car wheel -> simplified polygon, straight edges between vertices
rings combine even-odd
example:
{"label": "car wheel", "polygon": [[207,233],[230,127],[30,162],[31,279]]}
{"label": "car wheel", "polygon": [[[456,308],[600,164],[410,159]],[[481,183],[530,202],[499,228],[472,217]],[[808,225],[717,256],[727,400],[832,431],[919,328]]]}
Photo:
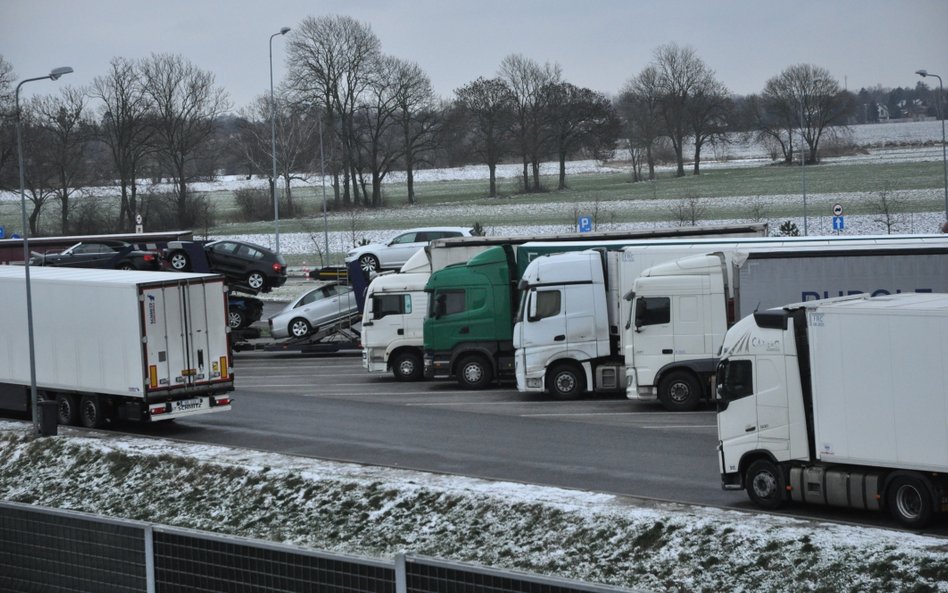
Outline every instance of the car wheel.
{"label": "car wheel", "polygon": [[581,369],[573,364],[561,364],[554,367],[547,376],[546,384],[549,391],[552,396],[557,399],[562,400],[574,399],[578,397],[586,390],[585,377]]}
{"label": "car wheel", "polygon": [[311,333],[312,329],[311,325],[306,319],[300,318],[295,318],[290,323],[288,327],[288,332],[290,336],[297,338],[305,337]]}
{"label": "car wheel", "polygon": [[231,329],[238,329],[243,327],[244,321],[244,317],[242,313],[238,308],[234,307],[230,307],[228,315],[228,324]]}
{"label": "car wheel", "polygon": [[663,378],[659,385],[658,393],[659,399],[664,407],[670,411],[691,411],[697,407],[702,397],[701,385],[691,373],[680,371],[676,371]]}
{"label": "car wheel", "polygon": [[123,262],[119,264],[118,269],[121,270],[128,271],[135,270],[134,266],[131,263],[127,262]]}
{"label": "car wheel", "polygon": [[493,380],[492,369],[488,362],[483,356],[477,355],[469,355],[461,359],[458,364],[456,373],[458,382],[462,388],[473,390],[484,389]]}
{"label": "car wheel", "polygon": [[749,498],[759,507],[768,510],[774,510],[783,506],[786,501],[786,492],[785,483],[782,471],[773,463],[765,459],[760,459],[751,464],[746,474],[745,485]]}
{"label": "car wheel", "polygon": [[262,273],[254,271],[249,274],[247,278],[247,282],[250,287],[255,290],[261,291],[265,288],[266,282],[265,278]]}
{"label": "car wheel", "polygon": [[105,425],[107,418],[106,407],[106,403],[104,399],[100,397],[87,395],[81,398],[79,408],[79,415],[82,426],[88,428],[100,428]]}
{"label": "car wheel", "polygon": [[75,426],[79,424],[79,408],[77,399],[74,395],[66,394],[59,394],[56,396],[57,406],[57,411],[58,425]]}
{"label": "car wheel", "polygon": [[395,378],[400,381],[416,381],[422,378],[423,374],[423,362],[421,356],[416,352],[409,350],[405,350],[396,354],[391,361],[391,367]]}
{"label": "car wheel", "polygon": [[894,478],[887,491],[887,505],[890,513],[894,519],[904,526],[910,528],[921,528],[927,525],[931,519],[934,511],[931,492],[923,480],[913,476],[906,475]]}
{"label": "car wheel", "polygon": [[190,270],[190,263],[188,255],[182,251],[175,251],[170,255],[169,262],[172,268],[176,271],[182,272]]}
{"label": "car wheel", "polygon": [[378,272],[380,264],[378,258],[371,254],[364,254],[358,258],[360,267],[364,273]]}

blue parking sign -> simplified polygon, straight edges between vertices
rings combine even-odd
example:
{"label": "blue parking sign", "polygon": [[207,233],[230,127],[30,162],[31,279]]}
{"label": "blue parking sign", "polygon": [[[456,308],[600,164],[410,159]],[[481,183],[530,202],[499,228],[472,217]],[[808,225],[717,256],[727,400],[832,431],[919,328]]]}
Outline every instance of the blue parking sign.
{"label": "blue parking sign", "polygon": [[578,219],[578,231],[582,233],[586,232],[590,232],[592,229],[592,221],[591,217],[587,216],[580,216]]}
{"label": "blue parking sign", "polygon": [[5,237],[5,228],[2,226],[0,226],[0,239],[4,239]]}

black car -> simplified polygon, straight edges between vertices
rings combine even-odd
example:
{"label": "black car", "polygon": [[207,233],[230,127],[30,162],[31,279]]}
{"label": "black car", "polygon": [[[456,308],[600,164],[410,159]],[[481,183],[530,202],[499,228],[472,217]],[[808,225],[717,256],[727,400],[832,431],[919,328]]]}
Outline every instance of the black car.
{"label": "black car", "polygon": [[163,255],[174,271],[214,272],[225,275],[232,284],[248,288],[253,292],[268,292],[273,288],[281,286],[286,282],[286,262],[282,256],[264,247],[252,243],[230,240],[219,240],[204,244],[180,241],[169,242]]}
{"label": "black car", "polygon": [[256,298],[242,295],[231,292],[228,297],[228,325],[233,329],[242,329],[248,327],[261,318],[263,311],[263,302]]}
{"label": "black car", "polygon": [[161,269],[161,259],[159,253],[155,251],[141,250],[126,242],[118,241],[101,240],[97,241],[80,242],[59,253],[35,254],[31,257],[30,264],[40,266],[76,267],[91,268],[106,268],[126,270],[140,270],[155,271]]}

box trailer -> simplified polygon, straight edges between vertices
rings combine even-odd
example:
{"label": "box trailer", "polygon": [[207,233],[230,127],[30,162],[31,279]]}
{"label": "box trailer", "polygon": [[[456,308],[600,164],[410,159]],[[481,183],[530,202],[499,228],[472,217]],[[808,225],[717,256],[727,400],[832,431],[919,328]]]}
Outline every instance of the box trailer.
{"label": "box trailer", "polygon": [[[100,427],[113,418],[148,422],[229,410],[234,382],[227,319],[227,291],[222,275],[30,267],[30,275],[36,387],[39,399],[56,400],[59,424]],[[0,342],[0,408],[24,412],[30,409],[31,383],[26,296],[27,292],[25,267],[0,265],[0,324],[6,336]]]}

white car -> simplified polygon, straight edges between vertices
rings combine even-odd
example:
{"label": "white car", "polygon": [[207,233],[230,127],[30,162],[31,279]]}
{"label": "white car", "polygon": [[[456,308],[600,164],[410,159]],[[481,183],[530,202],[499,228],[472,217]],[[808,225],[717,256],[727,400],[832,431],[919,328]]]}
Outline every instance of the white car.
{"label": "white car", "polygon": [[330,283],[306,291],[291,302],[279,313],[268,320],[272,338],[296,337],[300,338],[316,332],[321,328],[353,316],[359,313],[355,295],[351,287],[334,283]]}
{"label": "white car", "polygon": [[384,244],[370,244],[353,248],[347,252],[346,261],[358,260],[361,269],[366,273],[375,272],[385,269],[398,269],[420,249],[425,247],[433,240],[443,238],[467,236],[472,236],[471,229],[462,227],[429,227],[411,229],[403,232]]}

